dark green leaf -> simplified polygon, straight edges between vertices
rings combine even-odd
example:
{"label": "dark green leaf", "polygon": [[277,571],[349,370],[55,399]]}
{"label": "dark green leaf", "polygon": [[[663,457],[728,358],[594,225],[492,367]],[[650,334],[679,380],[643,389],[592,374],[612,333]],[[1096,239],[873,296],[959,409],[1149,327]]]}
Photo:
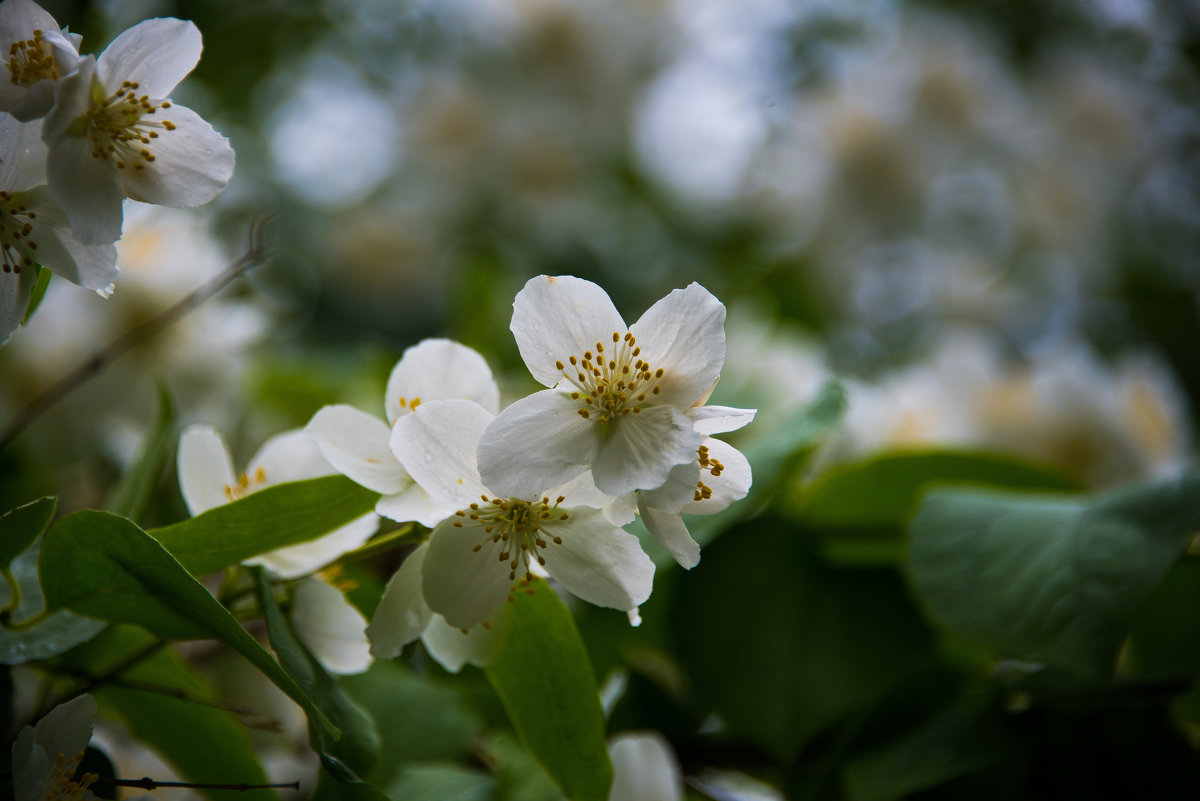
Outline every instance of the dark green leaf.
{"label": "dark green leaf", "polygon": [[158,383],[158,409],[153,423],[147,431],[137,455],[105,498],[104,508],[113,513],[136,520],[141,516],[169,458],[175,439],[175,405],[164,385]]}
{"label": "dark green leaf", "polygon": [[1162,681],[1200,676],[1200,559],[1189,557],[1176,563],[1140,610],[1132,630],[1127,651],[1129,672],[1143,680]]}
{"label": "dark green leaf", "polygon": [[761,745],[782,761],[789,761],[807,741],[846,717],[870,705],[916,667],[932,658],[932,638],[896,573],[890,569],[837,569],[825,563],[785,521],[765,517],[733,528],[712,544],[700,565],[679,579],[671,617],[676,653],[693,683],[695,703],[703,715],[715,710],[725,722],[730,733]]}
{"label": "dark green leaf", "polygon": [[33,543],[47,528],[53,517],[58,499],[52,496],[46,496],[11,510],[0,517],[0,566],[8,567],[16,557],[30,547]]}
{"label": "dark green leaf", "polygon": [[[51,615],[37,625],[25,630],[16,631],[0,628],[0,664],[11,665],[46,659],[60,654],[93,637],[106,627],[103,622],[79,616],[64,610]],[[27,621],[42,611],[44,603],[38,576],[38,548],[33,548],[20,555],[12,564],[12,571],[20,586],[22,595],[21,603],[12,617],[15,622]],[[0,581],[0,603],[7,604],[9,600],[9,589]]]}
{"label": "dark green leaf", "polygon": [[1110,677],[1118,648],[1128,634],[1137,611],[1181,553],[1200,523],[1200,473],[1178,481],[1114,493],[1091,502],[975,491],[946,490],[929,493],[912,523],[908,567],[913,583],[931,614],[961,636],[987,644],[1003,655],[1043,661],[1099,683]]}
{"label": "dark green leaf", "polygon": [[344,783],[362,783],[373,767],[380,751],[380,739],[373,719],[338,683],[311,654],[299,640],[280,612],[262,568],[254,568],[259,599],[272,647],[278,655],[281,665],[329,720],[342,731],[341,737],[337,739],[310,719],[309,736],[312,745],[332,777]]}
{"label": "dark green leaf", "polygon": [[510,628],[505,646],[485,671],[522,741],[571,801],[607,801],[613,771],[606,750],[604,718],[587,654],[569,612],[545,581],[532,582],[525,591],[517,591],[508,615]]}
{"label": "dark green leaf", "polygon": [[53,273],[48,269],[39,265],[37,268],[37,275],[35,283],[31,291],[30,297],[27,303],[26,310],[22,321],[22,325],[27,325],[32,318],[44,297],[50,282]]}
{"label": "dark green leaf", "polygon": [[925,490],[933,484],[987,485],[1000,488],[1068,491],[1079,489],[1071,479],[1042,466],[1000,454],[939,451],[886,454],[861,462],[836,467],[825,473],[805,490],[798,509],[801,521],[813,528],[868,534],[899,533],[907,523]]}
{"label": "dark green leaf", "polygon": [[[218,700],[189,667],[171,651],[163,647],[92,691],[105,714],[120,718],[135,738],[148,745],[167,761],[184,780],[198,783],[263,784],[268,782],[252,750],[245,726],[227,711],[199,702]],[[90,643],[72,652],[64,665],[101,675],[155,642],[154,638],[136,627],[114,626]],[[266,801],[277,796],[272,790],[238,792],[238,801]],[[216,801],[229,798],[228,791],[198,790],[203,795]]]}
{"label": "dark green leaf", "polygon": [[49,609],[68,608],[78,613],[115,623],[133,623],[164,639],[218,639],[238,651],[306,711],[311,724],[321,728],[326,736],[336,738],[340,734],[306,694],[241,625],[154,539],[124,518],[104,512],[84,510],[59,520],[45,536],[39,566]]}
{"label": "dark green leaf", "polygon": [[238,563],[257,555],[317,538],[373,510],[380,495],[365,489],[344,476],[336,475],[272,486],[174,525],[154,529],[149,532],[193,575],[201,575]]}

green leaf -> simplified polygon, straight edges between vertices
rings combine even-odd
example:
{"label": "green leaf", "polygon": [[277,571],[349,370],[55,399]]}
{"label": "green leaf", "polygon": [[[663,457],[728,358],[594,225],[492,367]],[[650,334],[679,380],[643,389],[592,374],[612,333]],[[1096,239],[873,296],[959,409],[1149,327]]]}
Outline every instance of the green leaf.
{"label": "green leaf", "polygon": [[694,688],[694,703],[703,716],[715,711],[725,722],[730,733],[765,747],[782,762],[790,761],[809,740],[845,718],[867,707],[932,656],[933,639],[896,572],[888,569],[836,568],[824,562],[783,519],[761,518],[733,528],[711,545],[700,565],[679,578],[670,619],[676,653]]}
{"label": "green leaf", "polygon": [[176,415],[174,402],[163,384],[158,383],[158,409],[153,423],[147,432],[136,457],[107,495],[104,504],[106,510],[135,520],[142,515],[154,489],[161,476],[175,440],[175,423]]}
{"label": "green leaf", "polygon": [[[191,699],[215,701],[212,692],[178,656],[164,647],[118,675],[113,682],[104,683],[91,690],[106,716],[111,715],[121,719],[134,737],[155,750],[186,781],[201,783],[264,784],[268,782],[251,746],[246,728],[226,711]],[[156,641],[137,627],[114,626],[90,643],[71,652],[61,665],[100,676]],[[238,801],[266,801],[277,797],[273,791],[263,789],[237,794]],[[214,801],[228,799],[228,791],[197,790]],[[171,693],[186,694],[186,698],[171,697]]]}
{"label": "green leaf", "polygon": [[53,273],[48,269],[39,265],[37,268],[37,276],[29,298],[24,316],[22,321],[22,325],[27,325],[32,318],[44,297],[49,285]]}
{"label": "green leaf", "polygon": [[322,729],[325,736],[336,739],[341,734],[297,684],[262,647],[161,545],[130,521],[109,513],[84,509],[58,521],[45,536],[39,562],[43,588],[49,609],[67,608],[84,615],[116,623],[133,623],[164,639],[217,639],[234,648],[306,711],[311,724]]}
{"label": "green leaf", "polygon": [[151,530],[150,535],[159,542],[193,575],[202,575],[279,548],[315,539],[373,510],[380,495],[365,489],[344,476],[336,475],[272,486],[179,523]]}
{"label": "green leaf", "polygon": [[1128,672],[1145,681],[1167,681],[1200,676],[1200,559],[1188,556],[1176,563],[1139,611],[1129,639],[1126,655]]}
{"label": "green leaf", "polygon": [[46,496],[11,510],[0,517],[0,566],[8,567],[16,557],[27,549],[45,530],[53,518],[58,498],[51,496]]}
{"label": "green leaf", "polygon": [[493,797],[494,779],[487,774],[452,763],[404,765],[386,789],[387,796],[398,801],[490,801]]}
{"label": "green leaf", "polygon": [[1095,683],[1109,679],[1118,649],[1129,632],[1138,609],[1162,579],[1200,525],[1200,473],[1181,480],[1109,494],[1091,502],[975,491],[947,490],[929,493],[912,523],[908,568],[912,582],[932,616],[961,636],[984,643],[1003,655],[1046,662]]}
{"label": "green leaf", "polygon": [[1080,489],[1071,479],[1043,466],[1004,455],[978,452],[933,451],[891,453],[829,470],[807,488],[799,504],[798,515],[807,527],[858,534],[895,534],[901,531],[915,510],[924,491],[933,484],[986,485],[1005,488],[1068,491]]}
{"label": "green leaf", "polygon": [[[11,665],[46,659],[60,654],[97,635],[106,626],[103,622],[79,616],[64,610],[54,613],[35,626],[24,630],[12,630],[0,628],[0,664]],[[45,605],[38,577],[38,549],[34,547],[19,555],[10,567],[21,588],[21,603],[11,618],[18,622],[26,621],[41,613]],[[0,603],[8,604],[10,597],[8,588],[0,581]]]}
{"label": "green leaf", "polygon": [[253,568],[260,602],[272,647],[278,655],[281,665],[329,720],[342,731],[342,737],[336,737],[322,728],[310,717],[309,735],[311,744],[331,776],[341,782],[351,784],[363,783],[380,754],[380,739],[373,719],[337,682],[299,640],[281,614],[263,569]]}
{"label": "green leaf", "polygon": [[572,801],[607,801],[613,771],[606,750],[604,718],[595,682],[583,643],[568,610],[547,583],[537,580],[522,591],[516,591],[508,616],[510,628],[506,643],[485,672],[523,743]]}

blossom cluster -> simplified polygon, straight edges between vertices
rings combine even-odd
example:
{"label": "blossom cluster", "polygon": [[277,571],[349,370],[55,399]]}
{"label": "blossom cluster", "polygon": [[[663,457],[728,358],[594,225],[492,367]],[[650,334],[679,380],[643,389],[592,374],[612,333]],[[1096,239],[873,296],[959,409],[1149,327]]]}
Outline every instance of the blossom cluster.
{"label": "blossom cluster", "polygon": [[30,0],[4,0],[0,5],[0,56],[8,75],[0,74],[0,343],[6,340],[23,319],[35,280],[35,266],[41,266],[83,287],[109,295],[118,273],[115,243],[121,237],[124,198],[173,207],[194,207],[211,201],[232,177],[235,156],[226,138],[191,110],[170,101],[169,94],[197,64],[202,48],[200,31],[191,22],[170,18],[149,19],[122,32],[98,57],[79,53],[81,37],[59,28],[53,17]]}
{"label": "blossom cluster", "polygon": [[[534,577],[548,577],[585,602],[626,611],[636,624],[638,607],[651,595],[654,566],[635,536],[622,528],[640,514],[647,531],[686,569],[698,564],[700,549],[683,522],[682,514],[712,514],[747,495],[752,478],[743,454],[713,435],[743,427],[754,418],[754,410],[705,405],[725,360],[724,305],[697,283],[668,294],[628,327],[600,286],[572,276],[537,276],[517,294],[511,326],[521,355],[534,378],[547,387],[500,410],[500,391],[484,357],[467,346],[445,339],[428,339],[406,350],[388,378],[383,419],[343,403],[321,408],[304,429],[276,436],[236,477],[222,439],[211,427],[192,426],[182,436],[179,454],[180,485],[192,514],[229,502],[269,484],[339,472],[381,495],[374,512],[393,521],[418,523],[430,532],[392,577],[366,633],[374,657],[395,657],[405,644],[421,638],[432,655],[451,670],[488,661],[493,649],[493,626],[512,594]],[[365,541],[375,529],[375,515],[370,515],[316,541],[262,557],[260,562],[284,577],[304,576]]]}

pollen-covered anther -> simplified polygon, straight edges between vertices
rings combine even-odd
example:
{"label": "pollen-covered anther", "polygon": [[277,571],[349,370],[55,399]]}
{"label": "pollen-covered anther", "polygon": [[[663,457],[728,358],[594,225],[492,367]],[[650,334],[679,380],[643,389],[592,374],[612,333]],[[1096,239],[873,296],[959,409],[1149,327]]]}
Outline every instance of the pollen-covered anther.
{"label": "pollen-covered anther", "polygon": [[104,160],[111,160],[119,170],[131,166],[136,170],[143,170],[157,159],[148,146],[159,137],[159,130],[172,131],[178,127],[172,122],[153,116],[161,109],[170,108],[169,102],[153,100],[146,94],[137,95],[138,82],[125,81],[117,91],[100,101],[94,101],[87,114],[87,137],[91,143],[93,157]]}
{"label": "pollen-covered anther", "polygon": [[26,87],[45,79],[56,79],[60,76],[51,45],[44,39],[42,30],[33,30],[31,39],[14,41],[10,45],[8,56],[8,65],[11,84]]}
{"label": "pollen-covered anther", "polygon": [[[612,335],[612,350],[605,359],[605,344],[599,340],[595,342],[596,353],[589,349],[584,351],[581,358],[571,355],[566,359],[572,367],[568,369],[561,360],[555,362],[565,381],[576,389],[568,394],[574,400],[582,400],[584,404],[598,406],[601,412],[595,419],[602,424],[621,416],[640,413],[648,395],[661,394],[661,383],[667,373],[663,368],[654,368],[640,357],[641,351],[633,334],[614,331]],[[579,410],[581,418],[592,419],[587,410]]]}

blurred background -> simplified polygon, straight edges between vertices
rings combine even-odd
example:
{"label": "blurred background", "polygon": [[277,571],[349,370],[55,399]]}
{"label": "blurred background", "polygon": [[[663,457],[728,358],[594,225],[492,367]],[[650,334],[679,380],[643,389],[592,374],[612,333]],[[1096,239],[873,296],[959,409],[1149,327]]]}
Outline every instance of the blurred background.
{"label": "blurred background", "polygon": [[24,484],[48,479],[77,506],[89,505],[134,450],[163,381],[185,421],[204,420],[230,431],[248,454],[268,434],[305,422],[323,402],[348,401],[375,412],[387,370],[405,347],[430,334],[461,338],[511,374],[512,398],[531,388],[506,329],[512,295],[532,274],[569,272],[603,284],[630,321],[666,290],[698,280],[729,304],[730,359],[716,400],[782,408],[806,400],[828,370],[851,379],[855,410],[835,452],[854,453],[890,444],[991,443],[1059,463],[1095,486],[1171,470],[1187,455],[1200,392],[1200,107],[1197,103],[1200,6],[1191,1],[1105,0],[1006,3],[647,0],[184,2],[47,2],[46,6],[95,53],[128,25],[157,14],[191,18],[203,32],[206,48],[197,70],[173,93],[230,138],[239,157],[234,180],[213,206],[197,210],[129,209],[116,293],[110,301],[56,280],[38,316],[0,352],[0,416],[6,417],[97,346],[185,294],[239,254],[254,216],[271,211],[274,260],[71,396],[0,457],[17,475],[0,486],[4,501],[46,490]]}

